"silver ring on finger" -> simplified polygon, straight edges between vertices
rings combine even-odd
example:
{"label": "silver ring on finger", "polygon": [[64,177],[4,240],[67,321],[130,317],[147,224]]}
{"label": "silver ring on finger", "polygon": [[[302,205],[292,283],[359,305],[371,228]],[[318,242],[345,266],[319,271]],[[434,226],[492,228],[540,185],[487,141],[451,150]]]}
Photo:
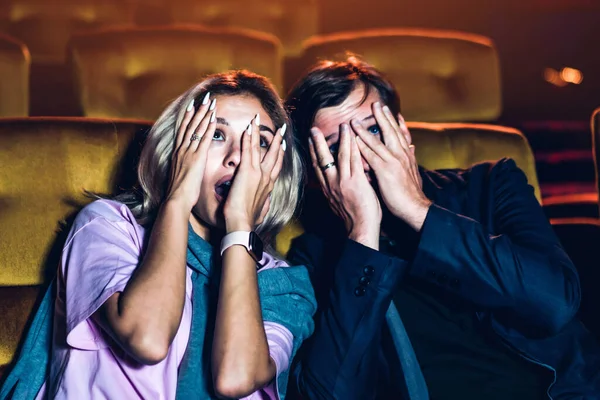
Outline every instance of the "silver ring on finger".
{"label": "silver ring on finger", "polygon": [[333,162],[328,163],[325,165],[320,167],[323,172],[324,172],[328,169],[335,166],[336,165],[335,161],[331,161]]}
{"label": "silver ring on finger", "polygon": [[190,138],[190,141],[194,141],[198,140],[198,141],[200,140],[200,136],[194,133]]}

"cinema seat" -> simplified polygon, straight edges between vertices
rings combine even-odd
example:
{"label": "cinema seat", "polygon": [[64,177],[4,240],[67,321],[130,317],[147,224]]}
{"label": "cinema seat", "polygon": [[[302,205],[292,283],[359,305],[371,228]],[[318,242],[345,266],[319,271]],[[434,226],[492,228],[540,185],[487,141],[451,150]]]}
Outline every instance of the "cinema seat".
{"label": "cinema seat", "polygon": [[81,207],[92,200],[84,194],[84,190],[100,193],[114,193],[117,186],[129,185],[135,172],[136,148],[144,132],[150,126],[147,122],[128,120],[103,120],[76,118],[1,118],[0,123],[0,220],[0,318],[0,373],[10,363],[41,286],[48,282],[47,277],[55,273],[65,235],[64,224]]}
{"label": "cinema seat", "polygon": [[0,32],[4,32],[19,39],[27,45],[31,52],[34,63],[40,63],[63,64],[65,59],[65,48],[70,36],[75,32],[84,30],[95,29],[111,25],[132,24],[135,10],[132,1],[112,0],[62,0],[58,1],[38,0],[1,0],[0,5]]}
{"label": "cinema seat", "polygon": [[320,59],[345,59],[347,51],[357,54],[382,71],[393,82],[400,94],[403,115],[407,120],[431,122],[485,122],[497,120],[501,112],[501,94],[499,61],[495,46],[490,38],[462,32],[407,28],[403,29],[384,29],[357,31],[319,36],[308,39],[303,45],[303,52],[298,70],[290,73],[296,79],[303,68],[308,68]]}
{"label": "cinema seat", "polygon": [[[416,148],[416,156],[419,164],[428,169],[466,168],[476,163],[488,160],[497,160],[504,157],[509,157],[515,160],[516,164],[523,170],[538,200],[542,200],[532,151],[527,140],[518,130],[505,127],[485,124],[407,122]],[[286,254],[293,239],[302,233],[302,227],[296,223],[288,226],[277,237],[277,250],[282,254]]]}
{"label": "cinema seat", "polygon": [[191,23],[217,27],[241,27],[269,33],[274,35],[281,40],[286,55],[296,55],[300,53],[303,41],[318,32],[318,14],[319,8],[316,0],[304,0],[295,2],[287,0],[263,0],[253,1],[246,6],[238,0],[205,0],[201,1],[181,0],[169,0],[165,9],[169,23]]}
{"label": "cinema seat", "polygon": [[147,27],[120,29],[110,29],[74,36],[69,45],[69,64],[72,71],[79,105],[84,116],[94,117],[156,119],[166,104],[208,74],[227,70],[244,68],[268,77],[277,87],[281,87],[281,43],[271,35],[235,29],[221,28],[210,28],[188,25],[173,27]]}
{"label": "cinema seat", "polygon": [[29,111],[29,77],[31,60],[29,52],[26,46],[21,42],[7,35],[0,34],[0,74],[1,78],[0,91],[0,117],[18,117],[27,116]]}

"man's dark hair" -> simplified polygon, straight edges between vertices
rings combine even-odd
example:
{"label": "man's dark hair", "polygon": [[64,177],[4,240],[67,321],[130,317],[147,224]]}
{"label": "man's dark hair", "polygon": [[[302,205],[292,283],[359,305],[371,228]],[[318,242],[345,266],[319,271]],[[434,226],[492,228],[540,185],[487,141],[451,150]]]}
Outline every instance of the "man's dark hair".
{"label": "man's dark hair", "polygon": [[369,96],[371,90],[377,90],[383,105],[387,105],[396,117],[400,110],[400,102],[398,94],[390,81],[385,78],[381,72],[371,65],[354,56],[350,56],[344,61],[337,62],[331,61],[321,61],[307,72],[302,78],[297,81],[287,96],[285,104],[301,147],[306,150],[307,140],[317,112],[323,108],[338,106],[346,100],[353,90],[362,85],[365,90],[363,101]]}

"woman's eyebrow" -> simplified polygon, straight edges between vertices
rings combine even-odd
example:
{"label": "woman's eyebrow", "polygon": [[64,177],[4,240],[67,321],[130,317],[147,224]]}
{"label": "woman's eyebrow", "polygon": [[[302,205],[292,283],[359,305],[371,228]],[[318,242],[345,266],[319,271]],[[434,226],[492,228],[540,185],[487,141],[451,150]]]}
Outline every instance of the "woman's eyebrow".
{"label": "woman's eyebrow", "polygon": [[[261,131],[265,131],[269,132],[273,135],[274,135],[274,131],[269,127],[261,124],[260,126],[259,124],[259,130]],[[216,120],[217,123],[227,126],[229,126],[229,124],[227,120],[221,117],[217,117]]]}
{"label": "woman's eyebrow", "polygon": [[259,124],[259,130],[262,131],[267,131],[271,133],[273,135],[275,134],[273,130],[269,127],[261,124],[260,126]]}

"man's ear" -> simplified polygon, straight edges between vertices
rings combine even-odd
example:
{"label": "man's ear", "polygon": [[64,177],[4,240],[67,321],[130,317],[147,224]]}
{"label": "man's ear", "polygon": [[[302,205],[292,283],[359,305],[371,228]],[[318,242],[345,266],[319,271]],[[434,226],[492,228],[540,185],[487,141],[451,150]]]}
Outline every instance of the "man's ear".
{"label": "man's ear", "polygon": [[412,143],[412,137],[403,117],[399,112],[398,114],[398,120],[400,128],[401,131],[409,145],[413,144]]}

